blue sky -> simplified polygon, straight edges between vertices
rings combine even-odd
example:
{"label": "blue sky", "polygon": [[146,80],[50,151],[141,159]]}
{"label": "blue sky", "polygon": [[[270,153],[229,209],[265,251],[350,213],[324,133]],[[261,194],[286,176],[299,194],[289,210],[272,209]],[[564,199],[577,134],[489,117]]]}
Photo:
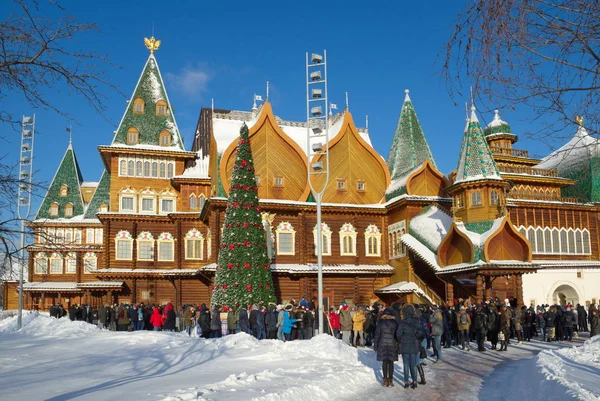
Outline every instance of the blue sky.
{"label": "blue sky", "polygon": [[[163,42],[156,54],[180,130],[189,149],[201,106],[209,107],[213,97],[217,108],[250,110],[253,93],[264,95],[266,81],[270,81],[270,99],[275,113],[286,120],[305,120],[305,52],[328,50],[329,100],[343,108],[345,91],[349,92],[350,110],[357,125],[362,127],[368,113],[371,138],[375,149],[386,158],[397,122],[404,94],[407,87],[439,168],[445,175],[456,168],[465,116],[464,103],[468,96],[454,104],[439,73],[441,64],[438,58],[463,1],[373,2],[315,2],[316,10],[311,2],[291,2],[121,1],[71,1],[60,2],[67,12],[81,22],[96,22],[103,32],[80,36],[68,46],[105,55],[122,68],[109,69],[107,76],[126,96],[105,90],[108,122],[84,101],[65,91],[47,93],[55,104],[78,121],[73,123],[73,143],[86,181],[98,181],[103,168],[96,146],[109,144],[148,55],[142,39],[151,35],[153,23],[155,37]],[[37,180],[50,181],[68,144],[67,119],[49,111],[32,109],[20,96],[12,95],[3,106],[18,115],[37,113],[36,159]],[[533,114],[523,107],[500,113],[522,140],[515,147],[529,150],[532,155],[544,155],[550,152],[546,146],[526,139],[522,133],[536,130],[536,122],[528,121]],[[19,134],[2,125],[2,132],[9,142],[3,147],[8,161],[18,158]],[[485,124],[491,120],[493,113],[479,113],[480,120]],[[9,9],[5,8],[0,15],[4,19]],[[48,17],[60,15],[54,11]]]}

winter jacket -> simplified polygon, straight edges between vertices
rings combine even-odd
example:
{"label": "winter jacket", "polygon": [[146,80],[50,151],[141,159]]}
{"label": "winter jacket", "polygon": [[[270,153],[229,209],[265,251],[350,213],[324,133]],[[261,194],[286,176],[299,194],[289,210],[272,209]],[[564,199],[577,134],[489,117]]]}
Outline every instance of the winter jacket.
{"label": "winter jacket", "polygon": [[137,307],[136,309],[132,308],[129,308],[128,311],[128,316],[130,321],[136,323],[137,323],[138,319]]}
{"label": "winter jacket", "polygon": [[432,325],[432,334],[433,336],[442,335],[444,331],[443,320],[442,311],[439,309],[435,311],[435,312],[430,318],[430,322]]}
{"label": "winter jacket", "polygon": [[201,329],[203,333],[207,333],[210,332],[210,314],[207,308],[206,304],[203,303],[200,308],[200,316],[199,318],[200,322],[199,322]]}
{"label": "winter jacket", "polygon": [[546,322],[542,313],[540,311],[536,316],[536,326],[541,329],[544,329],[546,326]]}
{"label": "winter jacket", "polygon": [[108,316],[107,309],[103,306],[102,305],[99,309],[98,314],[98,318],[99,322],[105,325],[106,325],[107,321],[107,314]]}
{"label": "winter jacket", "polygon": [[269,331],[275,330],[277,329],[278,317],[275,313],[275,306],[270,305],[267,309],[267,313],[265,316],[265,322],[266,330]]}
{"label": "winter jacket", "polygon": [[315,318],[312,312],[308,311],[304,313],[302,324],[305,331],[309,332],[312,330],[314,330],[314,326]]}
{"label": "winter jacket", "polygon": [[193,325],[193,320],[194,314],[191,310],[190,308],[187,308],[183,315],[184,326],[187,327],[192,327]]}
{"label": "winter jacket", "polygon": [[260,331],[265,329],[265,314],[260,310],[258,310],[257,313],[257,323],[256,325]]}
{"label": "winter jacket", "polygon": [[514,318],[514,327],[516,331],[518,331],[522,330],[523,324],[523,314],[521,310],[517,310],[515,313]]}
{"label": "winter jacket", "polygon": [[303,330],[304,328],[304,321],[305,311],[302,309],[298,309],[295,314],[295,318],[297,319],[297,327],[299,330]]}
{"label": "winter jacket", "polygon": [[400,352],[402,354],[419,354],[419,343],[421,342],[425,335],[420,323],[415,316],[414,308],[411,304],[404,308],[405,319],[399,323],[396,332],[396,338],[399,344]]}
{"label": "winter jacket", "polygon": [[163,324],[163,319],[158,309],[159,308],[154,308],[153,311],[153,313],[150,319],[150,325],[151,323],[153,327],[161,327]]}
{"label": "winter jacket", "polygon": [[355,314],[353,317],[353,330],[356,331],[363,331],[364,325],[365,320],[366,322],[366,316],[363,310],[359,309]]}
{"label": "winter jacket", "polygon": [[283,325],[283,333],[286,334],[290,334],[294,324],[297,320],[296,318],[292,319],[290,316],[289,311],[286,310],[281,312],[284,316]]}
{"label": "winter jacket", "polygon": [[505,312],[500,314],[500,328],[499,326],[500,331],[505,331],[510,329],[510,325],[511,321],[510,318],[510,314],[506,313],[506,310]]}
{"label": "winter jacket", "polygon": [[221,329],[221,323],[220,314],[219,310],[215,307],[214,306],[212,310],[211,309],[210,331],[220,331]]}
{"label": "winter jacket", "polygon": [[375,333],[374,342],[378,361],[383,361],[385,360],[398,361],[398,348],[396,338],[396,333],[398,325],[395,319],[392,311],[388,308],[383,313],[382,317],[377,323]]}
{"label": "winter jacket", "polygon": [[564,323],[564,327],[568,327],[572,328],[573,326],[573,312],[569,310],[567,310],[564,314],[564,319],[565,317]]}
{"label": "winter jacket", "polygon": [[488,331],[488,317],[484,309],[480,309],[476,315],[475,317],[474,328],[476,330],[485,333]]}
{"label": "winter jacket", "polygon": [[244,304],[239,312],[239,316],[238,321],[239,321],[240,329],[245,332],[249,331],[250,324],[248,315],[247,308]]}
{"label": "winter jacket", "polygon": [[119,310],[118,319],[118,324],[121,325],[129,325],[130,323],[129,317],[128,314],[128,309],[126,308],[122,308]]}
{"label": "winter jacket", "polygon": [[556,312],[550,311],[549,311],[544,314],[544,318],[546,322],[546,327],[548,328],[552,328],[556,327]]}
{"label": "winter jacket", "polygon": [[227,325],[229,330],[236,330],[237,326],[238,319],[238,315],[236,311],[233,309],[229,309],[227,316]]}
{"label": "winter jacket", "polygon": [[597,315],[592,317],[590,325],[590,337],[600,334],[600,319]]}
{"label": "winter jacket", "polygon": [[168,303],[163,312],[165,316],[164,323],[164,329],[167,330],[175,330],[176,322],[176,318],[177,316],[172,304]]}
{"label": "winter jacket", "polygon": [[[463,308],[457,316],[457,320],[458,330],[469,330],[470,324],[471,326],[471,321],[470,317]],[[461,321],[465,321],[462,324]]]}
{"label": "winter jacket", "polygon": [[488,327],[489,331],[494,332],[498,331],[500,322],[498,313],[494,310],[490,310],[489,314],[488,315]]}
{"label": "winter jacket", "polygon": [[340,318],[338,314],[334,312],[329,315],[329,319],[331,326],[332,329],[336,329],[340,330],[341,329],[340,322]]}
{"label": "winter jacket", "polygon": [[284,320],[284,316],[286,312],[283,310],[279,310],[277,314],[277,327],[283,327]]}
{"label": "winter jacket", "polygon": [[351,331],[352,329],[353,324],[352,317],[349,310],[348,311],[347,306],[345,306],[340,312],[339,317],[341,329],[343,331]]}

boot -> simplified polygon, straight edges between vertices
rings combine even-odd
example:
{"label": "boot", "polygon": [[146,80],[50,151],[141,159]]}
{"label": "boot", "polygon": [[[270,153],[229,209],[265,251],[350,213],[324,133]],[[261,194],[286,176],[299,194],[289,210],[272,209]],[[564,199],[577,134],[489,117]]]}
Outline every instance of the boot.
{"label": "boot", "polygon": [[382,385],[385,387],[389,386],[388,385],[388,381],[389,379],[385,377],[383,379]]}
{"label": "boot", "polygon": [[418,383],[418,384],[423,385],[427,384],[426,383],[425,377],[424,370],[422,365],[418,365],[417,368],[419,374],[420,380]]}

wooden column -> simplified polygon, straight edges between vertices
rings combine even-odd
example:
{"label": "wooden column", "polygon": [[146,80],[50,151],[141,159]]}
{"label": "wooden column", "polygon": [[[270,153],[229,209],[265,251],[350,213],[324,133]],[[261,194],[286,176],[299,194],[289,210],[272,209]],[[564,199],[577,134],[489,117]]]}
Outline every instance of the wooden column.
{"label": "wooden column", "polygon": [[135,278],[133,278],[132,283],[132,295],[131,300],[132,298],[132,303],[136,304],[137,302],[137,279]]}
{"label": "wooden column", "polygon": [[454,290],[453,285],[451,282],[446,282],[446,301],[449,305],[453,305],[454,294]]}
{"label": "wooden column", "polygon": [[483,302],[484,292],[484,286],[483,288],[484,280],[483,275],[477,273],[476,278],[476,297],[477,303],[481,303]]}
{"label": "wooden column", "polygon": [[38,308],[41,310],[45,309],[45,292],[42,292],[41,295],[41,306]]}
{"label": "wooden column", "polygon": [[522,274],[523,273],[519,273],[515,275],[516,296],[516,297],[520,306],[524,304],[523,297],[522,275]]}
{"label": "wooden column", "polygon": [[490,299],[492,296],[492,280],[490,276],[486,276],[485,279],[485,299],[486,301]]}

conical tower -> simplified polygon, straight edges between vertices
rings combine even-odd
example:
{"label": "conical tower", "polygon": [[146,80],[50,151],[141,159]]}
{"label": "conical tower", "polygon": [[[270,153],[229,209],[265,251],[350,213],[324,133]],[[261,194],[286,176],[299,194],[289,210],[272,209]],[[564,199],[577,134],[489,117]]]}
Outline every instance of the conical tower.
{"label": "conical tower", "polygon": [[483,232],[490,228],[494,219],[507,214],[504,205],[504,191],[508,185],[501,177],[476,114],[476,109],[473,104],[467,123],[462,142],[457,170],[453,185],[448,188],[448,192],[453,198],[453,214],[455,219],[464,222],[467,228],[477,232]]}

